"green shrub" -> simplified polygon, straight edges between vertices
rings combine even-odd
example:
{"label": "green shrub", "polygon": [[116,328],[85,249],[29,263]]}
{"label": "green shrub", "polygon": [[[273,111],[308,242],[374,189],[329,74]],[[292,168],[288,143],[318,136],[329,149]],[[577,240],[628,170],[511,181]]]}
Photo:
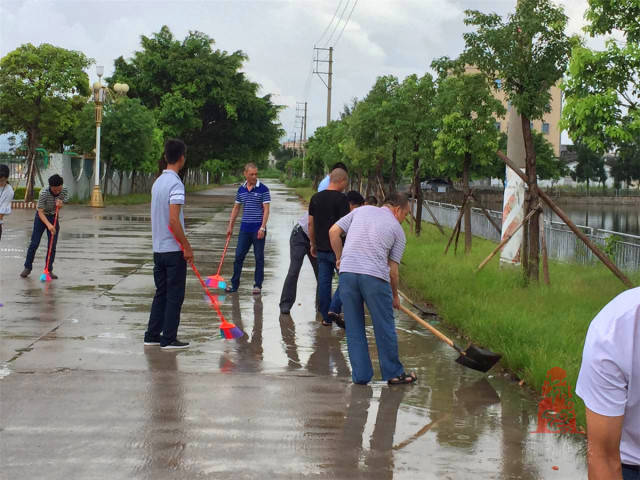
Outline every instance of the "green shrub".
{"label": "green shrub", "polygon": [[[14,188],[14,200],[17,201],[21,201],[23,200],[25,195],[26,187],[16,187],[18,188]],[[35,187],[34,190],[34,200],[37,200],[38,197],[41,189],[40,187]]]}

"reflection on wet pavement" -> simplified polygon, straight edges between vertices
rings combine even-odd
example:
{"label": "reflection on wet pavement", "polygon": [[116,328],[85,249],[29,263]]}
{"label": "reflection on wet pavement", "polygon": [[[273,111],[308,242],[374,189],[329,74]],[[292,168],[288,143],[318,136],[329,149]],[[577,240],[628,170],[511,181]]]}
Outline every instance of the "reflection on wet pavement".
{"label": "reflection on wet pavement", "polygon": [[[2,471],[6,478],[286,478],[449,479],[484,478],[508,479],[585,478],[582,436],[534,435],[537,399],[496,368],[484,375],[455,364],[456,353],[400,312],[397,319],[401,358],[407,369],[416,371],[420,380],[414,387],[389,387],[379,380],[368,386],[352,385],[343,329],[323,327],[314,314],[315,278],[307,261],[300,275],[297,301],[289,315],[279,314],[278,302],[289,260],[289,234],[303,208],[289,189],[271,181],[273,202],[265,255],[265,280],[262,295],[251,295],[254,261],[251,253],[247,256],[239,292],[227,296],[216,290],[223,314],[246,333],[230,342],[219,338],[217,315],[204,298],[197,280],[189,273],[179,336],[192,344],[188,351],[169,353],[141,345],[153,292],[151,241],[148,206],[114,207],[99,211],[77,206],[66,207],[61,221],[64,227],[56,260],[57,281],[41,284],[36,274],[45,254],[39,251],[31,278],[18,279],[34,212],[16,211],[6,226],[0,248],[0,406]],[[214,273],[221,255],[234,188],[223,188],[188,196],[185,217],[198,268],[204,275]],[[234,236],[221,276],[231,278],[236,240]],[[367,329],[377,379],[380,379],[372,329]]]}

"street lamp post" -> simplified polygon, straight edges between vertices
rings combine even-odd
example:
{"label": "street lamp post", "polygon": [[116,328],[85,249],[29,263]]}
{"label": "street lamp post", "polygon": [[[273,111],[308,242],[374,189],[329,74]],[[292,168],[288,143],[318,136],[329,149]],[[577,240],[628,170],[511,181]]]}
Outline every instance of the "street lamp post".
{"label": "street lamp post", "polygon": [[[98,76],[98,81],[93,84],[93,89],[95,108],[96,134],[95,163],[95,179],[90,201],[88,206],[95,207],[104,207],[103,197],[100,185],[100,140],[103,106],[107,96],[107,87],[101,84],[101,78],[104,73],[104,66],[96,66],[96,72]],[[126,95],[129,89],[127,84],[116,83],[112,89],[119,95]]]}

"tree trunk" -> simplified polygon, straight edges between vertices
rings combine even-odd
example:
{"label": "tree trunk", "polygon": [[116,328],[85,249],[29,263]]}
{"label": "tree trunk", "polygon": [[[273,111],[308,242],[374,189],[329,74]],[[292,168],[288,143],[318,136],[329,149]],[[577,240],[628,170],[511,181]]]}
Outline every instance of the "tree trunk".
{"label": "tree trunk", "polygon": [[110,162],[105,162],[105,175],[103,187],[103,197],[106,199],[108,195],[108,191],[109,181],[111,175]]}
{"label": "tree trunk", "polygon": [[24,201],[29,202],[33,201],[34,195],[34,187],[36,171],[35,165],[36,157],[36,150],[38,143],[38,137],[37,132],[33,129],[27,130],[27,175],[25,193]]}
{"label": "tree trunk", "polygon": [[121,196],[122,194],[122,187],[124,172],[120,171],[119,174],[119,178],[118,195]]}
{"label": "tree trunk", "polygon": [[423,200],[422,191],[420,183],[420,160],[418,155],[419,147],[418,142],[414,142],[414,160],[413,164],[414,176],[413,180],[414,196],[416,200],[416,211],[415,216],[416,220],[415,227],[415,232],[416,236],[420,236],[422,219],[422,204]]}
{"label": "tree trunk", "polygon": [[471,154],[465,151],[463,165],[463,190],[467,201],[464,207],[465,210],[464,215],[465,241],[465,254],[469,254],[471,252],[472,244],[471,217],[471,203],[469,181],[470,183]]}
{"label": "tree trunk", "polygon": [[396,179],[397,175],[397,154],[398,136],[394,134],[394,140],[392,154],[391,170],[390,174],[389,187],[389,193],[391,194],[397,191],[396,185],[397,181]]}
{"label": "tree trunk", "polygon": [[[526,161],[528,180],[528,184],[529,200],[526,215],[532,209],[538,209],[539,199],[537,187],[536,157],[531,130],[530,121],[527,116],[521,114],[523,132],[526,154]],[[528,275],[529,279],[538,282],[539,280],[539,218],[540,214],[539,211],[533,215],[529,224],[529,240]]]}
{"label": "tree trunk", "polygon": [[135,188],[135,183],[137,172],[135,169],[132,171],[131,188],[131,193],[136,193]]}

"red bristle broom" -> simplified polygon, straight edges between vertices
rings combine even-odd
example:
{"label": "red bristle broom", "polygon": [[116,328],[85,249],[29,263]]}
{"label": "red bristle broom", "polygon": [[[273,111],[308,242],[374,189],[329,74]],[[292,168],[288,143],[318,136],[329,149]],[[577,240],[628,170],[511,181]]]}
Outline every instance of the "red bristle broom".
{"label": "red bristle broom", "polygon": [[43,273],[41,274],[40,279],[41,282],[51,282],[51,277],[49,269],[49,265],[52,249],[53,244],[56,236],[57,236],[57,223],[59,208],[58,204],[56,206],[55,215],[53,224],[55,229],[56,234],[51,234],[46,261]]}
{"label": "red bristle broom", "polygon": [[227,284],[223,277],[220,274],[221,270],[224,260],[225,256],[231,237],[231,233],[229,233],[226,238],[226,240],[222,255],[217,272],[215,275],[208,276],[206,283],[207,287],[223,289],[226,288]]}
{"label": "red bristle broom", "polygon": [[[244,335],[244,332],[232,323],[226,320],[221,312],[217,301],[209,290],[192,260],[190,260],[189,263],[194,273],[198,279],[202,287],[210,300],[210,303],[216,311],[221,322],[220,327],[220,335],[222,338],[229,339],[238,338]],[[184,252],[184,247],[177,238],[170,226],[168,228],[180,246],[182,251]]]}

